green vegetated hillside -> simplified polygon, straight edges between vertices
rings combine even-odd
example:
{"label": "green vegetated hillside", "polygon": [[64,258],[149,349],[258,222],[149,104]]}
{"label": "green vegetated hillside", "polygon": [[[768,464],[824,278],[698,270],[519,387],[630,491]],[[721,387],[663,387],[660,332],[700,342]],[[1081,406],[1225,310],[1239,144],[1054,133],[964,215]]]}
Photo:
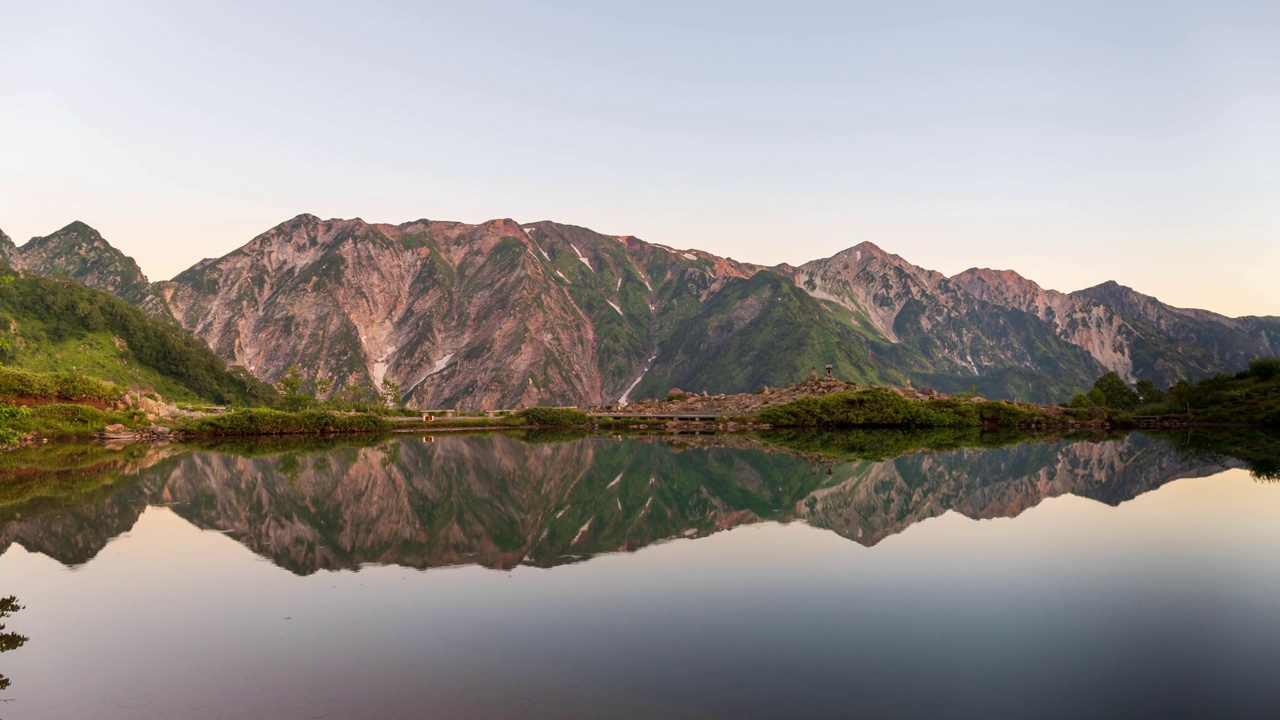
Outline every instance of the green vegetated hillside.
{"label": "green vegetated hillside", "polygon": [[[947,353],[937,349],[938,340],[912,320],[901,323],[904,341],[895,343],[836,303],[821,301],[775,272],[762,271],[749,278],[732,280],[689,318],[677,325],[657,353],[659,359],[638,385],[633,397],[660,397],[671,388],[714,393],[752,392],[763,386],[794,383],[831,364],[835,378],[863,384],[917,385],[955,394],[973,389],[987,397],[1045,402],[1087,386],[1100,368],[1086,353],[1057,339],[1049,328],[1023,312],[991,307],[981,333],[970,330],[971,321],[954,320],[964,327],[948,329],[944,336],[1031,338],[1023,342],[1033,365],[1008,367],[980,375],[962,372],[944,359]],[[971,352],[987,352],[983,339]]]}
{"label": "green vegetated hillside", "polygon": [[1262,357],[1251,360],[1246,369],[1234,374],[1219,374],[1196,381],[1182,380],[1164,390],[1148,379],[1131,386],[1114,372],[1101,376],[1087,393],[1078,393],[1069,404],[1072,409],[1106,408],[1178,424],[1219,425],[1228,424],[1280,428],[1280,357]]}
{"label": "green vegetated hillside", "polygon": [[154,391],[171,400],[212,402],[222,404],[262,404],[274,401],[276,392],[241,369],[231,369],[201,342],[174,324],[154,319],[129,303],[66,279],[52,279],[31,275],[15,276],[10,267],[0,263],[0,277],[13,278],[0,283],[0,362],[8,366],[43,373],[71,373],[98,378],[129,388]]}
{"label": "green vegetated hillside", "polygon": [[[1210,423],[1243,423],[1280,429],[1280,358],[1258,358],[1251,362],[1248,369],[1232,375],[1221,374],[1195,382],[1179,382],[1165,391],[1152,392],[1145,387],[1140,387],[1135,393],[1138,397],[1135,415],[1185,415],[1191,422]],[[1141,396],[1150,392],[1148,397]]]}
{"label": "green vegetated hillside", "polygon": [[636,389],[636,397],[660,396],[672,388],[715,393],[750,392],[785,378],[795,382],[832,363],[836,375],[843,379],[870,384],[907,382],[906,367],[885,360],[901,354],[888,344],[869,337],[841,321],[821,303],[775,273],[764,271],[745,279],[734,280],[699,308],[696,314],[677,325],[658,352],[658,360]]}

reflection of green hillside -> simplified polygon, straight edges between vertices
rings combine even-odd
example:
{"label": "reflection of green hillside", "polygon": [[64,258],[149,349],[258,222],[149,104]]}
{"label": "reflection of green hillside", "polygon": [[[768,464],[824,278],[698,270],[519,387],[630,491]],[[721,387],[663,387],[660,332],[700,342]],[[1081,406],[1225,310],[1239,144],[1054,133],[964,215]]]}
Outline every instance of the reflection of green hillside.
{"label": "reflection of green hillside", "polygon": [[145,459],[152,451],[149,447],[136,445],[115,449],[100,444],[82,443],[54,443],[0,453],[0,519],[16,508],[29,513],[33,510],[30,503],[74,501],[119,479],[123,471]]}
{"label": "reflection of green hillside", "polygon": [[924,430],[804,430],[782,429],[760,432],[759,437],[766,443],[805,454],[845,460],[883,460],[920,451],[938,452],[966,448],[998,448],[1021,443],[1043,442],[1046,438],[1015,431],[985,431],[979,428],[936,428]]}
{"label": "reflection of green hillside", "polygon": [[503,568],[525,563],[548,567],[597,554],[639,548],[667,538],[699,536],[749,522],[802,520],[870,546],[923,520],[952,510],[974,518],[1014,516],[1046,498],[1071,493],[1114,505],[1177,478],[1217,471],[1219,464],[1172,451],[1168,443],[1139,434],[1108,441],[1029,440],[1024,437],[955,431],[922,433],[866,431],[851,433],[770,433],[763,435],[599,438],[533,437],[534,442],[503,434],[360,438],[294,438],[268,443],[220,443],[185,449],[137,447],[116,452],[88,445],[81,456],[68,448],[32,458],[32,464],[57,464],[62,452],[71,466],[58,487],[66,491],[52,505],[28,500],[0,515],[0,543],[18,542],[65,562],[85,562],[113,536],[128,529],[148,504],[163,503],[196,526],[224,532],[264,557],[299,574],[378,562],[420,567],[470,563]]}
{"label": "reflection of green hillside", "polygon": [[1227,465],[1234,459],[1243,462],[1257,480],[1280,481],[1280,432],[1249,428],[1218,428],[1206,427],[1164,432],[1152,431],[1145,433],[1167,441],[1190,462],[1217,463]]}

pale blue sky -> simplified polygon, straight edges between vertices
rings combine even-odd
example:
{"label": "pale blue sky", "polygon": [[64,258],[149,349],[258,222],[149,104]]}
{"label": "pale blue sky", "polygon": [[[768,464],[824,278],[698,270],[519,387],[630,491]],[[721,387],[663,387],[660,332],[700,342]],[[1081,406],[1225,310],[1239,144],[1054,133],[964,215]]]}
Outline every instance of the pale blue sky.
{"label": "pale blue sky", "polygon": [[1112,278],[1176,303],[1238,314],[1280,314],[1280,3],[502,2],[89,2],[0,0],[0,227],[20,243],[80,218],[137,259],[153,280],[171,276],[202,257],[221,255],[298,212],[394,223],[423,217],[476,222],[496,217],[551,219],[764,263],[808,261],[866,240],[948,274],[973,266],[1015,269],[1048,287],[1071,291]]}

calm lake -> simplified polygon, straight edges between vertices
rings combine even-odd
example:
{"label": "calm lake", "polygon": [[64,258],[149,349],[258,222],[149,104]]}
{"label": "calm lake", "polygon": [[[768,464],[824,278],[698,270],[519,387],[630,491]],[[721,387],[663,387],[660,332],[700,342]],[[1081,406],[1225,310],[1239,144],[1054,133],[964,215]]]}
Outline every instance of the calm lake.
{"label": "calm lake", "polygon": [[53,445],[10,455],[0,472],[0,597],[14,595],[23,608],[0,621],[28,641],[0,643],[0,718],[11,720],[94,718],[1179,718],[1275,718],[1280,708],[1280,484],[1256,478],[1239,459],[1193,452],[1142,434],[1103,440],[982,441],[990,447],[957,449],[947,437],[862,433],[716,438],[449,436],[185,447]]}

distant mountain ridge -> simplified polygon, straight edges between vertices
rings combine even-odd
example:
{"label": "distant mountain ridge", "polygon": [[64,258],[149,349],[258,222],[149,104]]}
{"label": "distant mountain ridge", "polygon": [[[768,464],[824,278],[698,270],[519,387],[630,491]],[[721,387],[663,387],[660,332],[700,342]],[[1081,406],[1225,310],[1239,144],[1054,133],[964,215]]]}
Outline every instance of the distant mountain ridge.
{"label": "distant mountain ridge", "polygon": [[974,387],[988,396],[1056,402],[1085,387],[1110,369],[1131,381],[1148,377],[1158,383],[1243,368],[1251,357],[1280,353],[1280,318],[1229,318],[1206,311],[1177,309],[1112,282],[1070,294],[1045,289],[1014,272],[972,269],[948,278],[865,242],[826,259],[770,268],[554,222],[519,223],[507,218],[478,224],[425,220],[393,225],[303,215],[282,223],[221,258],[203,260],[170,281],[150,284],[135,264],[81,222],[19,248],[0,237],[0,257],[35,274],[59,273],[114,294],[184,326],[230,362],[243,365],[265,380],[276,380],[294,363],[309,377],[376,387],[385,379],[397,383],[413,405],[474,408],[604,404],[683,391],[741,392],[793,382],[830,363],[839,377],[862,382],[927,385],[949,393]]}

